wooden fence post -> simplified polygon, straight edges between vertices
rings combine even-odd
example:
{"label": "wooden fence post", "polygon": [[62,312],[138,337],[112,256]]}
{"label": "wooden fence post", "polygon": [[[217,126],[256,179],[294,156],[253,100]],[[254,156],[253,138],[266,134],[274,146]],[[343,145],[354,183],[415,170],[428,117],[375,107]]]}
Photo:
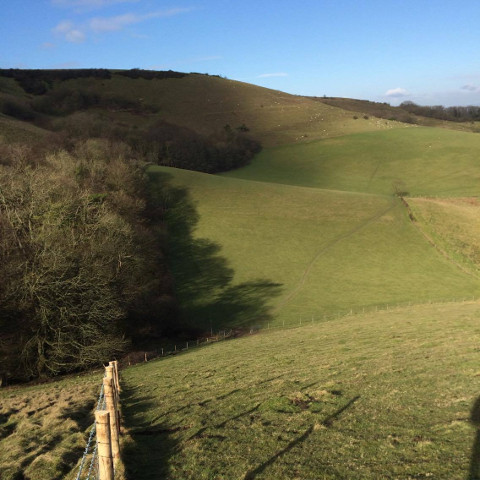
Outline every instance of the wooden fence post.
{"label": "wooden fence post", "polygon": [[111,361],[108,365],[113,367],[113,377],[115,388],[117,392],[120,392],[119,378],[118,371],[118,361]]}
{"label": "wooden fence post", "polygon": [[111,450],[112,456],[114,460],[118,460],[120,458],[119,437],[119,427],[118,422],[117,403],[115,397],[114,384],[113,380],[108,378],[103,379],[104,388],[104,392],[106,403],[106,410],[108,411],[110,420],[109,424],[110,428]]}
{"label": "wooden fence post", "polygon": [[110,437],[109,414],[107,411],[96,410],[95,414],[96,426],[96,431],[98,446],[99,479],[100,480],[114,480],[113,462]]}

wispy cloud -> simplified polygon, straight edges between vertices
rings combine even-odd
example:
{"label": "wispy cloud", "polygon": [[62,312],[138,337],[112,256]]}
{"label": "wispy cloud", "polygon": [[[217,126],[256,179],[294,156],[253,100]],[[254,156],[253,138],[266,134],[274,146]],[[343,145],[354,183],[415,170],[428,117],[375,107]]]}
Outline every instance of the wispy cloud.
{"label": "wispy cloud", "polygon": [[478,86],[470,84],[466,84],[461,87],[461,91],[462,90],[470,92],[480,92],[480,86]]}
{"label": "wispy cloud", "polygon": [[91,30],[96,33],[115,31],[121,30],[126,26],[143,22],[144,21],[155,18],[169,17],[188,12],[192,10],[191,8],[174,8],[165,10],[151,12],[139,15],[140,14],[129,13],[122,15],[110,17],[97,17],[90,20],[88,25]]}
{"label": "wispy cloud", "polygon": [[171,17],[177,15],[190,12],[193,8],[170,8],[172,9],[160,10],[151,12],[144,14],[128,13],[121,15],[109,17],[95,17],[80,25],[76,24],[70,20],[65,20],[61,22],[52,30],[55,34],[63,36],[66,41],[74,43],[82,43],[86,38],[88,33],[100,34],[110,32],[119,31],[130,25],[137,24],[151,19]]}
{"label": "wispy cloud", "polygon": [[258,75],[257,79],[258,78],[262,78],[279,77],[284,77],[288,76],[288,74],[283,72],[278,72],[276,73],[266,73]]}
{"label": "wispy cloud", "polygon": [[73,22],[68,20],[64,20],[57,25],[52,31],[56,34],[63,36],[66,41],[73,43],[82,43],[85,39],[85,33],[81,29],[77,28]]}
{"label": "wispy cloud", "polygon": [[39,46],[43,49],[47,50],[55,48],[57,46],[54,43],[50,42],[44,42]]}
{"label": "wispy cloud", "polygon": [[405,88],[397,87],[399,88],[390,89],[386,91],[384,95],[387,97],[396,98],[400,98],[405,97],[410,95],[410,94]]}
{"label": "wispy cloud", "polygon": [[124,3],[136,3],[141,0],[51,0],[51,4],[58,7],[68,8],[73,9],[76,11],[85,11],[99,9],[110,6],[115,4]]}

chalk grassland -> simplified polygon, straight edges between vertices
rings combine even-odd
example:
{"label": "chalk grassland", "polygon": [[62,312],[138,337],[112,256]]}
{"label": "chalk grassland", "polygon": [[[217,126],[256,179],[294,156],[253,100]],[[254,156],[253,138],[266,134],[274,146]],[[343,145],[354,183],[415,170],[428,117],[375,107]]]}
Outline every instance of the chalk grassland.
{"label": "chalk grassland", "polygon": [[407,192],[412,196],[432,195],[448,197],[477,195],[480,178],[476,153],[480,150],[480,136],[470,133],[424,127],[412,128],[352,135],[300,145],[293,145],[267,149],[260,153],[249,166],[224,174],[231,177],[321,188],[384,194],[393,194],[396,190]]}
{"label": "chalk grassland", "polygon": [[217,176],[163,167],[151,167],[152,185],[168,185],[183,192],[182,202],[174,201],[171,213],[171,229],[182,222],[187,226],[171,237],[170,246],[171,268],[176,279],[179,296],[190,324],[206,329],[210,327],[245,326],[289,323],[322,318],[336,313],[401,303],[457,299],[478,294],[479,279],[467,274],[433,248],[411,222],[400,200],[392,196],[362,194],[241,180],[224,176]]}
{"label": "chalk grassland", "polygon": [[5,480],[20,480],[24,479],[37,480],[62,480],[75,477],[66,475],[76,466],[84,451],[89,428],[93,422],[93,411],[100,388],[102,372],[93,375],[71,378],[58,382],[43,385],[20,388],[10,388],[0,391],[0,479]]}
{"label": "chalk grassland", "polygon": [[[54,85],[54,90],[70,89],[75,92],[82,91],[123,98],[155,107],[157,113],[136,113],[126,109],[89,109],[106,119],[143,128],[160,119],[206,134],[221,130],[228,124],[233,128],[246,124],[252,136],[267,146],[306,141],[359,132],[410,127],[399,122],[375,118],[354,120],[355,113],[321,103],[306,97],[297,96],[240,82],[212,76],[194,74],[181,78],[159,80],[133,79],[114,74],[111,79],[77,78]],[[13,79],[0,78],[0,98],[23,100],[28,98]]]}
{"label": "chalk grassland", "polygon": [[479,227],[480,209],[480,202],[478,197],[469,197],[465,198],[416,198],[408,200],[413,213],[419,224],[429,238],[441,249],[450,255],[459,263],[476,275],[480,275],[480,231]]}
{"label": "chalk grassland", "polygon": [[476,429],[480,416],[478,347],[480,338],[480,306],[474,303],[423,306],[341,319],[334,322],[258,335],[218,344],[183,355],[129,368],[123,372],[125,391],[125,419],[131,438],[126,440],[124,457],[129,477],[138,480],[159,478],[180,479],[398,479],[431,478],[455,480],[479,477],[480,438]]}

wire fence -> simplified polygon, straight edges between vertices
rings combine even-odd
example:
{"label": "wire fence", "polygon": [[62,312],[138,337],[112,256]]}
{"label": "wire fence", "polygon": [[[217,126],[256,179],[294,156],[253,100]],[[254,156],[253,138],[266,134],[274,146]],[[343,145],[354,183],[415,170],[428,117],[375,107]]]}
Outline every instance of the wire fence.
{"label": "wire fence", "polygon": [[[95,420],[89,429],[85,449],[79,465],[75,480],[102,480],[108,478],[114,478],[115,466],[120,457],[119,452],[119,435],[120,431],[119,424],[120,419],[119,408],[119,399],[118,362],[114,361],[106,367],[95,409]],[[100,421],[98,415],[102,415],[106,422]],[[102,457],[102,469],[100,466],[100,462],[99,457]],[[102,449],[98,448],[100,443],[102,443]],[[107,452],[105,448],[108,442]],[[108,432],[105,431],[105,424]],[[110,468],[110,472],[106,471]]]}
{"label": "wire fence", "polygon": [[370,314],[378,312],[386,312],[408,307],[436,304],[442,304],[478,301],[476,296],[455,298],[449,300],[441,299],[431,299],[420,302],[389,303],[366,306],[354,307],[333,313],[307,313],[288,321],[282,320],[273,322],[254,322],[250,325],[220,330],[215,333],[212,331],[210,336],[183,342],[171,346],[143,351],[132,352],[121,360],[122,366],[127,366],[148,361],[160,357],[166,357],[186,352],[193,349],[207,346],[211,344],[244,336],[275,330],[289,329],[296,328],[333,321],[346,317],[364,314]]}
{"label": "wire fence", "polygon": [[[95,439],[95,445],[92,452],[91,449],[92,442],[96,431],[96,422],[94,421],[90,428],[90,430],[83,456],[80,463],[79,470],[74,480],[83,480],[98,479],[98,459],[97,457],[98,443]],[[105,410],[105,403],[104,386],[102,382],[99,396],[97,401],[96,410]],[[88,462],[90,456],[90,461],[88,465],[88,472],[82,476],[84,469]]]}

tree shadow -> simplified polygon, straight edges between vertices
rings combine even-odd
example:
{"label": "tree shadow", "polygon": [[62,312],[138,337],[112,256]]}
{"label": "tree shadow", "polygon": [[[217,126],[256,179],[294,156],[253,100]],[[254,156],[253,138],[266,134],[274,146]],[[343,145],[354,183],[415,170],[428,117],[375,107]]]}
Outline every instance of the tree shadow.
{"label": "tree shadow", "polygon": [[171,184],[172,175],[162,172],[154,171],[149,173],[151,181],[152,201],[164,218],[168,231],[165,235],[165,242],[168,250],[167,261],[174,280],[175,293],[180,306],[182,322],[178,329],[189,327],[203,333],[212,329],[252,326],[268,322],[271,317],[267,303],[269,299],[280,294],[280,284],[264,279],[258,279],[238,284],[234,283],[234,271],[228,264],[228,260],[220,255],[221,246],[208,239],[195,237],[194,232],[199,220],[199,214],[188,190]]}
{"label": "tree shadow", "polygon": [[472,448],[470,466],[468,480],[480,480],[480,397],[478,397],[474,403],[471,412],[470,417],[470,421],[472,425],[476,427],[476,431],[475,438]]}
{"label": "tree shadow", "polygon": [[125,466],[125,475],[127,480],[140,480],[168,478],[170,473],[168,462],[176,449],[177,443],[172,437],[173,433],[179,429],[160,424],[154,425],[148,419],[148,413],[156,406],[155,399],[147,396],[136,396],[134,389],[124,386],[122,393],[122,417],[128,436],[122,447],[122,459]]}
{"label": "tree shadow", "polygon": [[[281,449],[270,458],[254,469],[249,471],[245,476],[243,480],[253,480],[258,475],[264,472],[264,470],[275,462],[280,457],[284,455],[298,445],[307,440],[316,427],[312,425],[302,434],[287,444],[285,447]],[[352,406],[361,396],[356,396],[332,414],[330,415],[321,422],[322,425],[328,428],[332,426],[333,422],[346,410]]]}

